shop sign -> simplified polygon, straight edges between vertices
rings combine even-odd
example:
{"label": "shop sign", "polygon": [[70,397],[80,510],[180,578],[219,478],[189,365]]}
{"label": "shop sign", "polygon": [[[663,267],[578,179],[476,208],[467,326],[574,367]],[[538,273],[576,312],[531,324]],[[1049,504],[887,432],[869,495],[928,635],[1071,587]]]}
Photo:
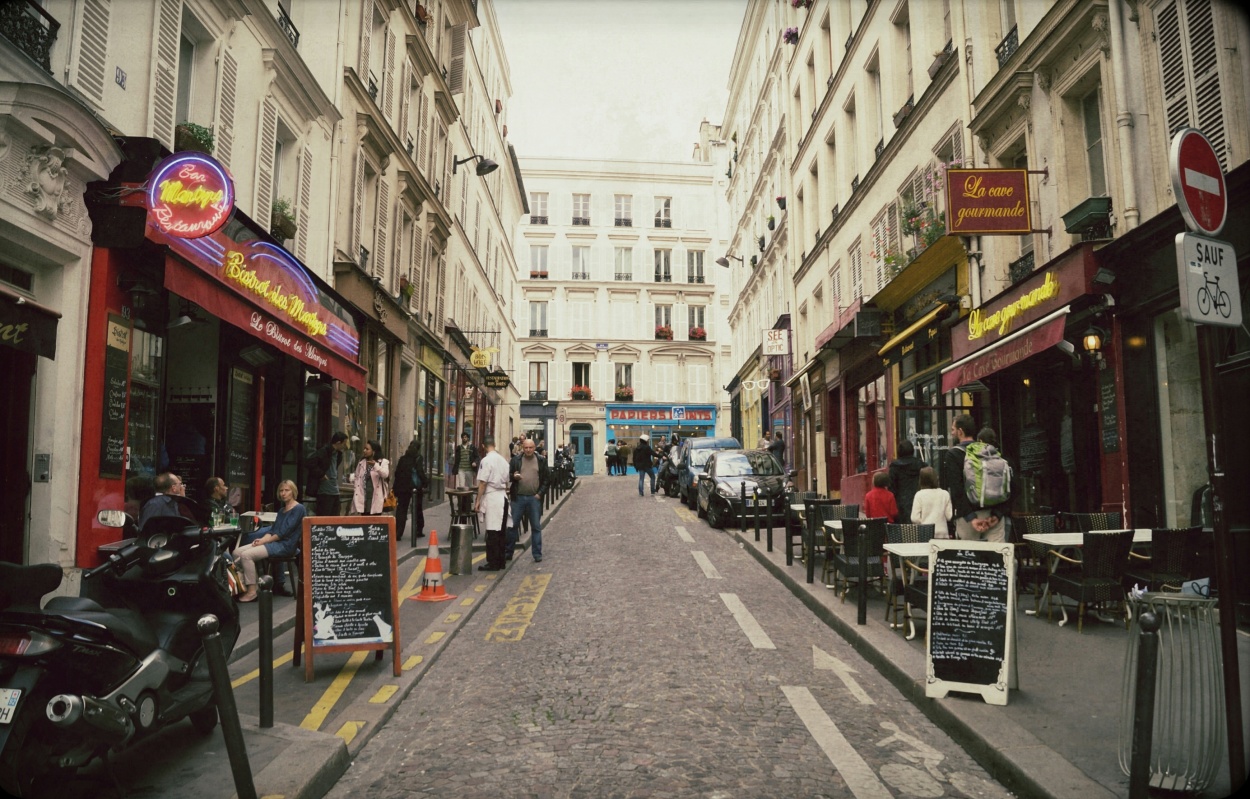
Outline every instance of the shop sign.
{"label": "shop sign", "polygon": [[148,209],[154,224],[167,234],[180,238],[199,238],[212,234],[223,226],[232,213],[234,205],[234,190],[231,178],[225,168],[212,157],[199,153],[181,152],[162,160],[148,178]]}
{"label": "shop sign", "polygon": [[0,344],[50,359],[54,359],[58,321],[56,317],[31,307],[29,303],[12,301],[5,297],[0,297]]}
{"label": "shop sign", "polygon": [[1178,265],[1179,305],[1181,316],[1189,321],[1208,325],[1241,328],[1243,316],[1240,298],[1241,294],[1235,249],[1230,243],[1189,233],[1179,233],[1175,238]]}
{"label": "shop sign", "polygon": [[953,235],[1020,234],[1030,232],[1032,228],[1027,177],[1027,169],[988,169],[948,169],[946,175],[947,209],[947,231]]}
{"label": "shop sign", "polygon": [[713,411],[709,409],[698,409],[685,406],[656,408],[611,407],[607,410],[609,423],[642,422],[713,422]]}
{"label": "shop sign", "polygon": [[1018,363],[1053,346],[1063,339],[1066,320],[1062,316],[1019,337],[1014,341],[1007,342],[942,374],[942,392],[951,391]]}
{"label": "shop sign", "polygon": [[789,338],[787,329],[767,329],[763,330],[762,356],[783,356],[789,354]]}
{"label": "shop sign", "polygon": [[486,387],[492,389],[506,389],[510,384],[510,378],[506,373],[500,372],[485,375],[483,379]]}
{"label": "shop sign", "polygon": [[976,340],[988,334],[1002,336],[1011,332],[1014,321],[1025,312],[1042,306],[1059,295],[1060,285],[1053,273],[1047,273],[1041,286],[1033,289],[992,313],[987,314],[981,309],[976,309],[971,312],[968,322],[968,340]]}

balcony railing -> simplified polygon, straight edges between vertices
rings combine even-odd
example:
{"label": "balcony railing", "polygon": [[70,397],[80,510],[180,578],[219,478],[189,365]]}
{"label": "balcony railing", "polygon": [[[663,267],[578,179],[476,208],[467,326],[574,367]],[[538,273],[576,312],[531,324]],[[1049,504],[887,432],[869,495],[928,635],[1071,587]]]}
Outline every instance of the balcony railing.
{"label": "balcony railing", "polygon": [[285,34],[291,43],[293,47],[298,48],[300,37],[300,33],[292,21],[286,9],[279,3],[278,8],[277,21],[280,28]]}
{"label": "balcony railing", "polygon": [[852,194],[858,190],[860,183],[860,179],[858,175],[852,179],[851,184],[851,190]]}
{"label": "balcony railing", "polygon": [[0,33],[6,37],[20,50],[37,63],[47,72],[51,73],[50,52],[55,42],[60,25],[58,21],[31,0],[8,1],[0,4]]}
{"label": "balcony railing", "polygon": [[879,160],[884,150],[884,139],[881,139],[876,145],[874,149],[874,160]]}
{"label": "balcony railing", "polygon": [[529,337],[548,337],[548,329],[529,329]]}
{"label": "balcony railing", "polygon": [[705,284],[705,275],[691,275],[687,277],[687,282],[693,284]]}
{"label": "balcony railing", "polygon": [[632,227],[632,218],[621,218],[619,217],[614,219],[616,227]]}
{"label": "balcony railing", "polygon": [[839,215],[840,211],[840,206],[835,204],[832,209],[832,221],[836,221]]}
{"label": "balcony railing", "polygon": [[574,272],[570,274],[572,280],[579,280],[588,281],[592,278],[589,272]]}
{"label": "balcony railing", "polygon": [[370,71],[367,78],[367,91],[372,100],[377,101],[379,89],[377,77]]}
{"label": "balcony railing", "polygon": [[668,274],[660,272],[656,272],[654,276],[654,282],[661,283],[671,283],[672,279],[671,274]]}
{"label": "balcony railing", "polygon": [[614,275],[614,279],[617,281],[632,281],[633,277],[632,272],[628,272],[622,273],[617,271]]}
{"label": "balcony railing", "polygon": [[530,215],[530,224],[539,225],[546,225],[549,223],[548,216],[544,215]]}
{"label": "balcony railing", "polygon": [[1013,284],[1017,283],[1025,279],[1034,271],[1035,263],[1035,256],[1034,252],[1030,251],[1015,261],[1011,262],[1008,266],[1010,278]]}
{"label": "balcony railing", "polygon": [[655,221],[655,228],[672,228],[672,220],[668,218],[657,218]]}
{"label": "balcony railing", "polygon": [[548,398],[548,392],[544,390],[545,391],[530,391],[528,399],[533,400],[546,401]]}
{"label": "balcony railing", "polygon": [[574,226],[590,226],[590,217],[578,217],[574,216],[571,223]]}
{"label": "balcony railing", "polygon": [[370,252],[365,246],[360,246],[358,256],[359,262],[358,264],[361,269],[367,273],[369,270]]}
{"label": "balcony railing", "polygon": [[1014,26],[1011,30],[995,49],[999,68],[1002,68],[1016,51],[1019,45],[1018,36],[1018,26]]}
{"label": "balcony railing", "polygon": [[413,136],[409,135],[406,138],[405,146],[405,150],[409,157],[414,157],[414,152],[415,148]]}

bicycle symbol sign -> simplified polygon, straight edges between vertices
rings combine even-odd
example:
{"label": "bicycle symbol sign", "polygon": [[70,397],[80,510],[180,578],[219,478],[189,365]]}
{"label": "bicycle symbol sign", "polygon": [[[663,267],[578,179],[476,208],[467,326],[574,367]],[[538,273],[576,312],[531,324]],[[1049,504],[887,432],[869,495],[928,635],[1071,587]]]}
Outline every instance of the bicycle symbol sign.
{"label": "bicycle symbol sign", "polygon": [[1229,327],[1240,327],[1242,323],[1241,293],[1238,278],[1235,250],[1229,243],[1189,233],[1177,234],[1175,241],[1178,261],[1178,279],[1180,290],[1180,308],[1182,317],[1196,323]]}

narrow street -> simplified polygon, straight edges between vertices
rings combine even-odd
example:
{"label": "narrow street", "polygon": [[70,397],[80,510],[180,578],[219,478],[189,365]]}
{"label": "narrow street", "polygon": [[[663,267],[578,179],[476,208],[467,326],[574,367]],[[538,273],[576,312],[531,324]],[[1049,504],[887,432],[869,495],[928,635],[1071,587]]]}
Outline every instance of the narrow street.
{"label": "narrow street", "polygon": [[634,478],[587,477],[544,533],[544,562],[536,565],[525,551],[400,707],[330,793],[331,797],[489,796],[580,797],[943,796],[1001,797],[1009,795],[735,542],[662,494],[639,498]]}

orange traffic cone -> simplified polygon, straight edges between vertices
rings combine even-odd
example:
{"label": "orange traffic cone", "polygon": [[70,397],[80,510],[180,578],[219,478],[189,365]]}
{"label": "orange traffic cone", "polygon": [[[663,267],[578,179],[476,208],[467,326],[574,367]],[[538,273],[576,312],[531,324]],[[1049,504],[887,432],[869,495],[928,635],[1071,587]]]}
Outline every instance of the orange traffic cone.
{"label": "orange traffic cone", "polygon": [[456,595],[447,594],[442,578],[442,565],[437,540],[437,530],[431,530],[426,562],[426,568],[422,578],[422,586],[418,595],[410,598],[420,601],[436,602],[455,599]]}

